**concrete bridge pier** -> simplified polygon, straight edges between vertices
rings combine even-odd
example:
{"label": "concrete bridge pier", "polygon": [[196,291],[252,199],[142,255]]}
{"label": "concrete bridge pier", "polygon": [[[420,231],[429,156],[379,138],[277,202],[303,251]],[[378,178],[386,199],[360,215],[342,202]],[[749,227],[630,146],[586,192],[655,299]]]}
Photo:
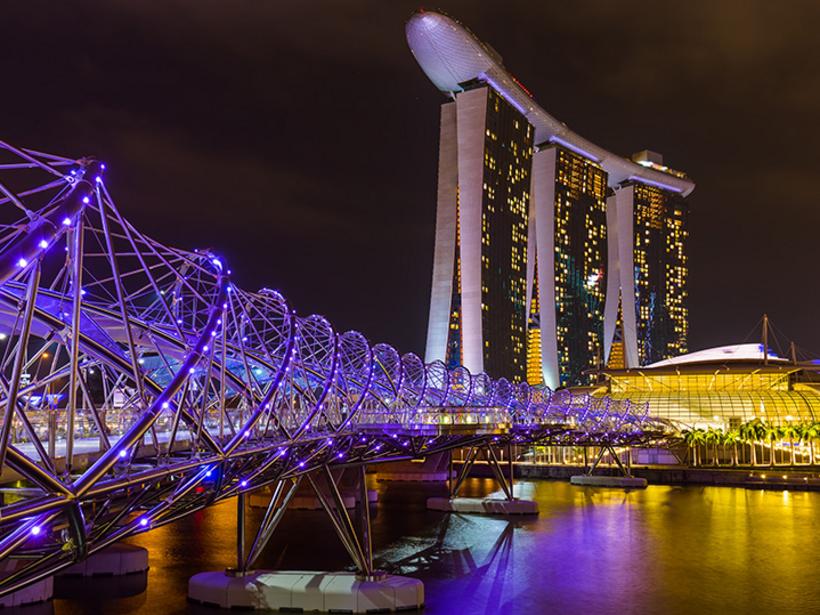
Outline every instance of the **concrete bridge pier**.
{"label": "concrete bridge pier", "polygon": [[429,455],[419,460],[409,460],[381,463],[377,465],[377,481],[410,482],[444,482],[452,478],[452,468],[449,462],[450,452],[443,452]]}
{"label": "concrete bridge pier", "polygon": [[60,572],[56,576],[121,576],[146,572],[149,568],[148,557],[148,550],[143,547],[119,542],[111,545],[89,556],[82,561]]}
{"label": "concrete bridge pier", "polygon": [[[34,604],[49,601],[53,596],[53,577],[49,576],[8,594],[0,598],[0,608],[8,608]],[[25,563],[18,560],[7,559],[0,562],[0,579],[8,576],[12,574]]]}
{"label": "concrete bridge pier", "polygon": [[[460,471],[456,478],[450,473],[448,497],[432,497],[427,499],[427,508],[434,511],[498,515],[537,515],[539,511],[537,502],[516,497],[514,481],[514,470],[511,445],[508,445],[506,474],[492,445],[474,446],[469,449]],[[468,476],[473,465],[482,453],[502,490],[501,494],[495,494],[482,498],[458,497],[459,490]],[[450,468],[452,465],[452,458],[450,453]]]}
{"label": "concrete bridge pier", "polygon": [[[416,579],[386,574],[373,566],[370,518],[364,464],[358,469],[360,494],[357,505],[357,524],[349,515],[336,478],[327,466],[291,480],[279,481],[273,491],[262,521],[249,550],[245,551],[245,536],[244,493],[238,494],[237,515],[237,566],[224,571],[206,572],[195,575],[189,581],[188,595],[190,600],[223,608],[366,613],[377,611],[392,611],[423,608],[424,602],[423,583]],[[310,486],[355,565],[357,572],[301,571],[267,571],[254,569],[255,563],[304,481]]]}

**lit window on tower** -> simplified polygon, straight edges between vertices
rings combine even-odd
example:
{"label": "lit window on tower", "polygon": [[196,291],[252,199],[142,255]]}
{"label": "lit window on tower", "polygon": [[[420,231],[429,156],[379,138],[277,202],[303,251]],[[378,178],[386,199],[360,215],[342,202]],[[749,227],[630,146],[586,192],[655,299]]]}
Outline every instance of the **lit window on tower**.
{"label": "lit window on tower", "polygon": [[635,183],[634,188],[634,272],[638,357],[640,364],[645,365],[686,353],[688,332],[687,286],[688,268],[686,252],[688,207],[680,197],[657,187]]}

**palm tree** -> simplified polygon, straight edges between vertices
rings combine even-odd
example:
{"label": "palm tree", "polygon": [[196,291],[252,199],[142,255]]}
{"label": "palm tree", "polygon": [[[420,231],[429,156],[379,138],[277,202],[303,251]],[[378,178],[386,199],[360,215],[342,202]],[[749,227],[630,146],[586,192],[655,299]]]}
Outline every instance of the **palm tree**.
{"label": "palm tree", "polygon": [[805,422],[799,424],[794,427],[798,443],[803,444],[808,443],[809,447],[810,457],[808,464],[811,465],[814,463],[814,439],[817,438],[820,428],[820,424],[811,422]]}
{"label": "palm tree", "polygon": [[814,442],[820,435],[820,423],[816,422],[812,422],[810,427],[807,431],[806,438],[808,439],[810,451],[810,464],[814,465],[815,461],[814,448]]}
{"label": "palm tree", "polygon": [[689,454],[689,460],[691,465],[696,465],[696,456],[694,452],[694,429],[685,429],[681,431],[681,435],[684,442],[687,445]]}
{"label": "palm tree", "polygon": [[703,462],[700,449],[700,445],[705,445],[706,441],[706,431],[700,428],[696,428],[692,430],[692,439],[694,454],[694,466],[699,466]]}
{"label": "palm tree", "polygon": [[718,445],[722,442],[722,432],[716,428],[709,427],[704,434],[704,440],[707,446],[707,457],[708,455],[708,445],[713,444],[713,453],[712,465],[717,466],[719,465]]}
{"label": "palm tree", "polygon": [[779,429],[779,436],[782,438],[786,438],[789,440],[790,448],[790,465],[794,466],[796,462],[795,449],[795,438],[801,439],[801,432],[797,425],[789,423]]}
{"label": "palm tree", "polygon": [[705,433],[703,429],[697,428],[682,430],[682,435],[685,443],[688,445],[690,452],[691,464],[693,467],[697,467],[701,460],[699,446],[705,442]]}
{"label": "palm tree", "polygon": [[764,438],[768,441],[770,450],[770,466],[773,467],[776,465],[775,450],[775,441],[781,438],[781,431],[779,427],[772,425],[765,425],[765,434]]}
{"label": "palm tree", "polygon": [[[767,432],[767,427],[765,423],[759,419],[753,419],[741,425],[740,430],[742,439],[750,445],[751,461],[752,466],[757,465],[757,444],[761,442],[765,439]],[[762,453],[762,445],[761,447],[761,455]]]}
{"label": "palm tree", "polygon": [[735,467],[738,465],[738,443],[740,439],[738,430],[730,430],[729,430],[723,434],[723,442],[724,446],[728,445],[732,445],[732,466]]}
{"label": "palm tree", "polygon": [[739,426],[738,433],[741,440],[744,444],[749,445],[750,453],[750,462],[752,466],[756,465],[756,449],[755,442],[757,436],[753,425],[754,421],[753,420],[744,423]]}

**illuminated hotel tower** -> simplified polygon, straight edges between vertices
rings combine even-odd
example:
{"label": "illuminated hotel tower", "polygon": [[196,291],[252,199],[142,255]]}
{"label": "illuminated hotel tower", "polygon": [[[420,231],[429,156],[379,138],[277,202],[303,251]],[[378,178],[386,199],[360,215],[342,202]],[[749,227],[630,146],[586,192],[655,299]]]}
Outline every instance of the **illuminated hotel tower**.
{"label": "illuminated hotel tower", "polygon": [[437,12],[418,12],[407,23],[407,39],[414,56],[430,80],[453,100],[441,106],[436,241],[426,359],[461,362],[470,370],[554,387],[588,383],[591,371],[608,360],[614,343],[628,367],[683,351],[686,343],[686,210],[681,200],[695,188],[693,182],[646,156],[636,162],[616,155],[579,136],[540,107],[502,64],[499,55],[455,21]]}
{"label": "illuminated hotel tower", "polygon": [[[686,253],[688,206],[679,193],[662,184],[631,181],[622,183],[608,201],[608,224],[616,239],[610,249],[610,260],[617,270],[610,269],[612,286],[608,293],[607,333],[619,340],[614,345],[614,352],[606,354],[614,367],[638,367],[687,353],[688,324],[687,293],[688,261]],[[633,160],[639,164],[685,179],[685,174],[665,167],[659,154],[645,150],[633,156]]]}
{"label": "illuminated hotel tower", "polygon": [[526,278],[528,211],[533,130],[522,115],[493,89],[479,82],[468,86],[441,109],[441,121],[436,251],[431,322],[437,323],[428,333],[427,360],[442,359],[451,364],[462,363],[473,373],[485,371],[519,381],[524,380],[526,367]]}

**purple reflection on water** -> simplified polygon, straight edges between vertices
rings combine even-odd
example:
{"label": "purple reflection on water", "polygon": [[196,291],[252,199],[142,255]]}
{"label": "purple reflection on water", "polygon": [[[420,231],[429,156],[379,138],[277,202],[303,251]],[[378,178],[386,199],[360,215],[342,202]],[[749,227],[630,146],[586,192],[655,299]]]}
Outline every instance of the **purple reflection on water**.
{"label": "purple reflection on water", "polygon": [[[820,612],[820,589],[812,581],[820,548],[814,532],[820,513],[820,493],[757,491],[743,489],[653,486],[644,491],[581,488],[559,481],[522,482],[520,496],[536,499],[542,513],[536,518],[504,518],[427,512],[424,502],[428,496],[445,494],[445,486],[407,483],[373,483],[380,499],[373,513],[373,537],[378,565],[425,581],[426,614],[657,613],[717,613],[724,615],[770,613]],[[184,592],[191,574],[232,565],[235,557],[235,500],[229,500],[177,522],[145,533],[132,541],[150,549],[148,588],[139,598],[101,601],[89,596],[55,602],[59,615],[86,613],[216,613],[187,603]],[[343,569],[350,562],[323,513],[318,511],[289,511],[260,559],[258,567],[296,570]],[[491,479],[468,479],[463,496],[480,496],[496,490]],[[265,509],[249,507],[246,512],[250,539]]]}

